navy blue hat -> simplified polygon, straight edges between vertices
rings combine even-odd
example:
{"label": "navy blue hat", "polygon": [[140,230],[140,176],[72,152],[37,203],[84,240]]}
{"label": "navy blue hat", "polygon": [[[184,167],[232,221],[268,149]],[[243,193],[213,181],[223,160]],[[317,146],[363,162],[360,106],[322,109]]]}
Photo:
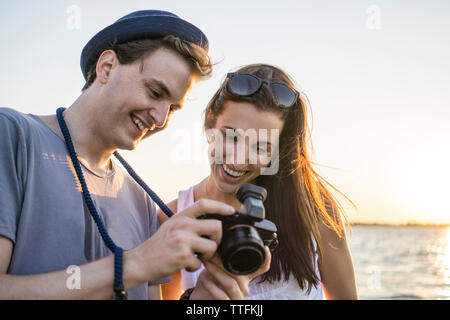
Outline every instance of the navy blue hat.
{"label": "navy blue hat", "polygon": [[87,73],[91,65],[96,62],[102,52],[111,48],[112,44],[117,44],[144,38],[162,37],[168,35],[175,35],[182,39],[194,43],[208,51],[208,40],[204,33],[197,27],[174,14],[166,11],[156,10],[143,10],[131,13],[121,18],[111,25],[105,28],[99,32],[87,43],[82,52],[80,65],[85,79],[87,79]]}

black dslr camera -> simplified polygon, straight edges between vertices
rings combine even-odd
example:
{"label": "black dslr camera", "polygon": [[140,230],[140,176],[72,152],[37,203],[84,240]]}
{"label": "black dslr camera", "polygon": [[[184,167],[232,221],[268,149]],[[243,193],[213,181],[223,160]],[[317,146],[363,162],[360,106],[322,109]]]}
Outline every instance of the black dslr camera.
{"label": "black dslr camera", "polygon": [[250,184],[244,184],[237,190],[236,195],[238,199],[242,204],[240,212],[236,212],[230,216],[225,216],[218,214],[206,214],[199,217],[199,219],[216,219],[222,221],[223,230],[221,242],[217,250],[222,260],[224,267],[231,273],[238,275],[245,275],[250,274],[258,270],[265,260],[265,254],[264,245],[268,245],[272,250],[278,243],[275,224],[269,220],[265,220],[265,209],[263,203],[267,196],[267,192],[264,188]]}

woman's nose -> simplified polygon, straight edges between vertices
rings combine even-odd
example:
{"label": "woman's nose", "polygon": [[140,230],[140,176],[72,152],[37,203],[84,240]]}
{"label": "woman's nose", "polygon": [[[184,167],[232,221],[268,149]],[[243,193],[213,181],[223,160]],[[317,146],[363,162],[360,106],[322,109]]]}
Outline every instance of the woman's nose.
{"label": "woman's nose", "polygon": [[257,164],[258,160],[257,157],[258,157],[257,153],[253,152],[253,149],[249,147],[249,144],[242,141],[241,143],[236,143],[231,146],[228,144],[226,152],[227,159],[227,163],[233,165],[234,168],[239,171],[242,170],[248,170],[249,166]]}

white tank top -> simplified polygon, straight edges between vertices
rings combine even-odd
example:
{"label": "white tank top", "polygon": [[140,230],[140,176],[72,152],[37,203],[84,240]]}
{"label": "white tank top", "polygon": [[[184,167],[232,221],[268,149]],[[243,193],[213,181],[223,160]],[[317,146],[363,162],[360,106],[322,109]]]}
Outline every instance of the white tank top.
{"label": "white tank top", "polygon": [[[309,294],[304,290],[300,288],[297,281],[293,275],[291,274],[288,281],[281,280],[273,283],[266,282],[258,283],[258,277],[252,280],[249,285],[249,295],[245,298],[248,300],[323,300],[324,298],[321,282],[316,286],[318,287],[313,286]],[[200,269],[194,272],[189,272],[185,270],[182,270],[181,275],[181,287],[184,290],[194,287],[200,274],[204,268],[203,265]],[[191,205],[194,203],[194,186],[186,190],[179,191],[177,205],[177,210],[178,212]],[[316,253],[316,273],[320,279],[320,275],[317,262],[318,256]]]}

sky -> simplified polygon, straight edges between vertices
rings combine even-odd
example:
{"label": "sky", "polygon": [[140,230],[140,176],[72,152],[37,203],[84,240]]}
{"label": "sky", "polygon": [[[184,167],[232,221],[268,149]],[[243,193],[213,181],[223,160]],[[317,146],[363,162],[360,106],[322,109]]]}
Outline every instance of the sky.
{"label": "sky", "polygon": [[121,17],[135,10],[150,9],[168,10],[193,23],[202,29],[210,41],[210,54],[215,65],[212,76],[194,87],[182,111],[175,114],[166,130],[142,142],[135,151],[121,153],[146,182],[165,201],[174,200],[179,191],[198,183],[209,174],[206,139],[202,132],[203,109],[228,72],[249,63],[269,63],[284,69],[308,96],[311,103],[310,120],[314,166],[323,177],[354,202],[356,209],[343,200],[350,221],[372,223],[450,223],[449,195],[450,157],[450,2],[446,1],[287,1],[219,1],[64,1],[18,1],[0,1],[0,106],[40,115],[51,114],[60,106],[69,106],[80,94],[84,81],[79,65],[81,51],[92,36]]}

